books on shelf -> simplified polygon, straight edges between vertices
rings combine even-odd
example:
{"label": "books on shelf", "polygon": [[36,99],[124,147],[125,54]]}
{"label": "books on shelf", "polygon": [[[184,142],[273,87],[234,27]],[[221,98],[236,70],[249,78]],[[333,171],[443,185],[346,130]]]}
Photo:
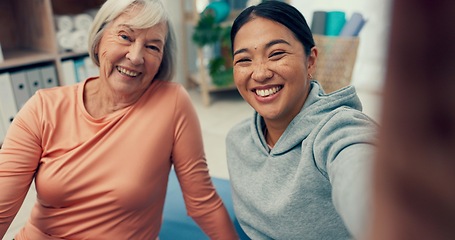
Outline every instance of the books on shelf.
{"label": "books on shelf", "polygon": [[84,80],[89,77],[99,75],[98,67],[92,63],[90,57],[86,56],[72,59],[67,59],[62,62],[63,78],[59,82],[56,67],[53,63],[34,65],[11,69],[0,73],[0,143],[1,143],[8,128],[17,113],[34,93],[39,89],[56,87],[60,85],[68,85],[77,83]]}
{"label": "books on shelf", "polygon": [[29,87],[27,81],[26,73],[22,70],[17,70],[19,71],[10,72],[10,80],[12,85],[13,91],[14,97],[15,95],[16,105],[17,109],[23,108],[22,107],[30,97],[31,96]]}
{"label": "books on shelf", "polygon": [[11,81],[10,75],[7,71],[0,74],[0,110],[1,108],[0,124],[2,124],[2,129],[6,132],[14,118],[17,112],[16,102]]}
{"label": "books on shelf", "polygon": [[64,85],[69,85],[76,84],[83,81],[88,78],[99,75],[99,69],[88,56],[82,57],[70,59],[66,59],[62,61],[62,69],[64,81]]}
{"label": "books on shelf", "polygon": [[40,69],[36,68],[30,68],[25,70],[24,71],[26,76],[27,82],[28,87],[30,91],[30,96],[34,94],[35,94],[36,91],[43,88],[43,85],[40,72]]}
{"label": "books on shelf", "polygon": [[43,87],[46,88],[50,88],[58,86],[58,82],[57,73],[55,67],[52,65],[48,65],[40,68],[41,77],[43,82]]}
{"label": "books on shelf", "polygon": [[6,72],[0,73],[0,123],[1,127],[0,132],[0,142],[1,142],[9,126],[17,113],[34,93],[39,89],[44,88],[48,88],[58,86],[56,70],[54,64],[46,64],[48,65],[35,66],[16,69]]}
{"label": "books on shelf", "polygon": [[[6,130],[4,128],[3,124],[0,123],[0,149],[4,138],[6,134]],[[0,108],[0,115],[3,113],[1,113],[2,111],[0,106]]]}
{"label": "books on shelf", "polygon": [[62,66],[63,80],[64,85],[72,85],[77,83],[78,82],[77,80],[75,67],[73,59],[66,59],[61,62]]}
{"label": "books on shelf", "polygon": [[345,12],[341,11],[314,11],[312,17],[311,30],[313,34],[329,36],[353,37],[357,37],[364,26],[366,22],[366,20],[361,13],[355,11],[347,21]]}

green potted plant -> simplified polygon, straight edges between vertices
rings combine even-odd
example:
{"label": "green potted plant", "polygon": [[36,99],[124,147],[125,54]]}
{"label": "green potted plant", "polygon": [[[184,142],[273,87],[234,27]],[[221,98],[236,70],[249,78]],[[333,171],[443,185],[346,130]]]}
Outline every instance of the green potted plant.
{"label": "green potted plant", "polygon": [[215,16],[212,14],[201,14],[196,26],[194,28],[194,32],[192,36],[192,39],[197,46],[202,48],[203,47],[207,45],[214,44],[218,42],[220,38],[220,36],[222,29],[220,24],[215,21]]}
{"label": "green potted plant", "polygon": [[208,64],[209,75],[212,79],[213,84],[217,86],[227,86],[233,84],[232,67],[232,59],[230,47],[231,47],[230,40],[230,34],[231,26],[222,26],[221,23],[217,22],[214,15],[209,13],[202,13],[197,24],[194,29],[192,37],[193,42],[200,48],[210,45],[214,47],[219,47],[221,54],[211,59]]}

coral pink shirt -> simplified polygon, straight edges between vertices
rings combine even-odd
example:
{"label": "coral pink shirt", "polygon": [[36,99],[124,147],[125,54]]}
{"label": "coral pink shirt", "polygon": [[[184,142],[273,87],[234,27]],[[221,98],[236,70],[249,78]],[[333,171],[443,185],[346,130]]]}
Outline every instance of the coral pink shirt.
{"label": "coral pink shirt", "polygon": [[234,236],[227,213],[211,182],[205,158],[199,122],[187,92],[177,83],[155,81],[136,104],[96,120],[88,114],[83,103],[83,88],[85,83],[95,79],[90,79],[77,85],[40,90],[31,98],[18,114],[10,128],[0,153],[0,236],[3,236],[20,207],[33,179],[36,185],[37,199],[28,222],[15,239],[155,239],[159,234],[169,172],[173,163],[182,188],[188,214],[194,218],[203,216],[209,218],[198,223],[212,238]]}

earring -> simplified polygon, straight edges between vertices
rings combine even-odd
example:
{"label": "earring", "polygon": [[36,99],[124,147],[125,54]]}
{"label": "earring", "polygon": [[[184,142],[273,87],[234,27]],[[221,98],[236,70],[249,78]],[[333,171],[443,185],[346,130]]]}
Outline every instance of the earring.
{"label": "earring", "polygon": [[313,79],[313,78],[312,74],[308,73],[308,79],[311,79],[309,80]]}

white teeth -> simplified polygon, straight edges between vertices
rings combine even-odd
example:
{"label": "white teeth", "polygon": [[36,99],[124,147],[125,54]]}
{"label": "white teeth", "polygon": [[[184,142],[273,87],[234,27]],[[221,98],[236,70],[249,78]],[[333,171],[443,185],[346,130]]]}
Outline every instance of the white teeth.
{"label": "white teeth", "polygon": [[130,71],[126,69],[119,67],[117,67],[117,69],[119,72],[131,77],[135,77],[139,75],[139,73],[137,72]]}
{"label": "white teeth", "polygon": [[262,96],[260,97],[264,97],[272,95],[278,92],[281,88],[282,87],[274,87],[269,89],[263,90],[257,90],[255,91],[257,95]]}

